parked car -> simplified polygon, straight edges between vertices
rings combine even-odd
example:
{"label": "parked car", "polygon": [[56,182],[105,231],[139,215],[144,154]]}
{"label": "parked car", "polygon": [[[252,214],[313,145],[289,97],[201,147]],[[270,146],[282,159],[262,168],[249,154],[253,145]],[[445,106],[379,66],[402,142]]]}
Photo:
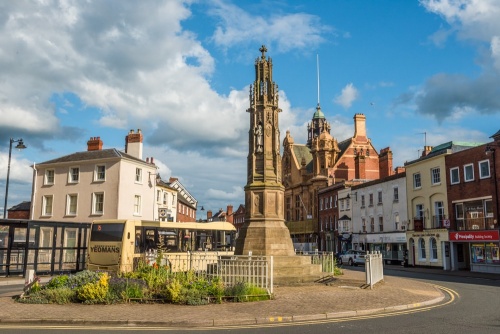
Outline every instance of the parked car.
{"label": "parked car", "polygon": [[338,264],[341,265],[345,263],[350,265],[351,266],[365,263],[365,260],[366,252],[362,251],[354,250],[349,250],[339,255],[338,260]]}

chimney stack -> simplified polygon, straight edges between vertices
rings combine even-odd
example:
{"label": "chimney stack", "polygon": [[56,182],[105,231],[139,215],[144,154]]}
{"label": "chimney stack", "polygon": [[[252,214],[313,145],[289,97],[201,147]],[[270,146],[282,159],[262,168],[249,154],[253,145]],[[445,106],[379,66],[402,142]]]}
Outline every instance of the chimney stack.
{"label": "chimney stack", "polygon": [[143,142],[143,137],[142,133],[140,129],[139,128],[135,134],[134,130],[130,130],[128,135],[125,138],[125,153],[129,154],[134,157],[142,160]]}
{"label": "chimney stack", "polygon": [[98,151],[102,150],[103,145],[103,141],[99,138],[101,137],[91,137],[89,141],[87,143],[87,147],[88,145],[87,151]]}
{"label": "chimney stack", "polygon": [[227,221],[231,223],[233,223],[233,207],[232,205],[228,205],[227,207],[226,220]]}
{"label": "chimney stack", "polygon": [[389,147],[385,147],[387,148],[381,149],[379,157],[379,176],[380,178],[384,178],[393,174],[393,161],[392,152]]}
{"label": "chimney stack", "polygon": [[422,157],[425,157],[426,156],[432,151],[433,147],[431,146],[424,146],[424,150],[422,152]]}
{"label": "chimney stack", "polygon": [[366,138],[366,116],[363,114],[355,114],[354,118],[355,130],[354,137],[360,139]]}
{"label": "chimney stack", "polygon": [[395,168],[395,174],[400,174],[405,172],[405,167],[403,167],[399,166]]}

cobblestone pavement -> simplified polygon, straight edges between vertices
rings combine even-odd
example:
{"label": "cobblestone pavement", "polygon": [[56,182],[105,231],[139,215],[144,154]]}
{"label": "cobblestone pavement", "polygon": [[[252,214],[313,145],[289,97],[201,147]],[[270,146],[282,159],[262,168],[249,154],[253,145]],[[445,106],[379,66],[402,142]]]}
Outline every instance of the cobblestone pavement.
{"label": "cobblestone pavement", "polygon": [[278,321],[294,321],[326,318],[343,315],[348,316],[380,312],[396,307],[413,307],[424,304],[437,303],[444,298],[443,293],[432,285],[419,281],[387,276],[372,289],[360,289],[364,282],[364,272],[345,269],[343,275],[323,283],[316,283],[293,286],[279,286],[274,288],[274,299],[269,301],[242,303],[229,302],[199,306],[186,306],[166,304],[129,304],[107,305],[49,305],[23,304],[15,302],[12,297],[13,293],[0,295],[0,323],[26,322],[46,322],[104,324],[145,324],[199,326],[207,326],[237,324],[251,324]]}

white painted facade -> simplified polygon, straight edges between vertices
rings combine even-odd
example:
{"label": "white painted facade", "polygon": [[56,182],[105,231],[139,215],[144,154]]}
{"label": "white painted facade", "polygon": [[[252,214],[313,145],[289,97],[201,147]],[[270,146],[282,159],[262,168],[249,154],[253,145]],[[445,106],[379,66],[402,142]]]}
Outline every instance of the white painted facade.
{"label": "white painted facade", "polygon": [[353,237],[352,241],[354,249],[369,250],[375,250],[387,252],[400,252],[399,256],[403,256],[403,245],[406,245],[406,231],[408,224],[408,218],[406,194],[406,183],[405,172],[387,177],[383,179],[371,181],[351,188],[352,210]]}

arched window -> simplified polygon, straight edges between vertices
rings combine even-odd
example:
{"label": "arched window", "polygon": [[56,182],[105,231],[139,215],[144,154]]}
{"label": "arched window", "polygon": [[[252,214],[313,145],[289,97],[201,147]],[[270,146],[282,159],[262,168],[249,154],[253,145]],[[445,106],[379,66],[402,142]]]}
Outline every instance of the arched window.
{"label": "arched window", "polygon": [[437,242],[435,238],[431,238],[430,241],[430,251],[431,261],[437,261],[438,259],[438,257]]}
{"label": "arched window", "polygon": [[425,260],[426,258],[425,240],[422,238],[420,238],[418,243],[419,249],[419,260]]}

